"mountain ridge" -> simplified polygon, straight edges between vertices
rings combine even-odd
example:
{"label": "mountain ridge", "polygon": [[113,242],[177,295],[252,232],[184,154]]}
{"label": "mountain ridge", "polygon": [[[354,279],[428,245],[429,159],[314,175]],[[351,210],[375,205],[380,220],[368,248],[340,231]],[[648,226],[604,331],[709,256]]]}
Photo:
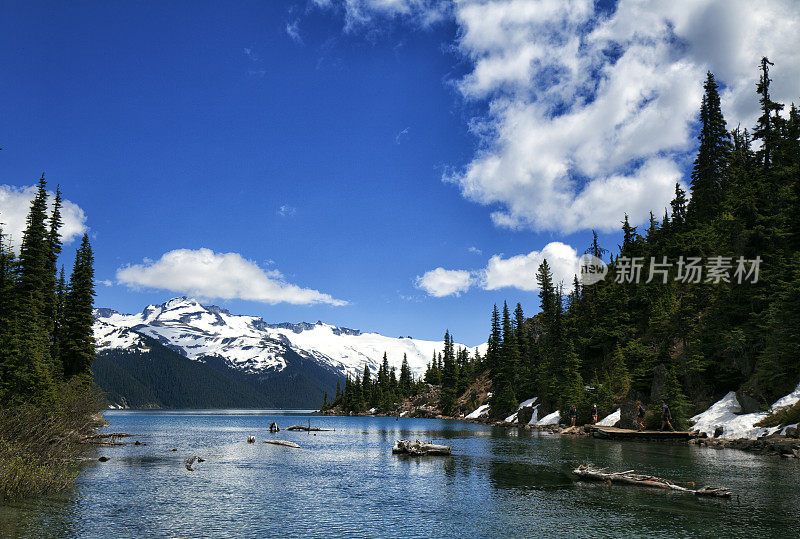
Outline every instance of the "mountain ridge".
{"label": "mountain ridge", "polygon": [[[98,352],[113,349],[142,349],[148,346],[136,336],[146,336],[189,359],[204,362],[209,357],[221,358],[233,369],[253,374],[276,373],[286,369],[286,355],[291,351],[340,376],[355,376],[362,373],[366,364],[372,372],[377,371],[385,352],[391,367],[399,368],[405,355],[414,376],[422,376],[434,353],[441,351],[444,345],[442,341],[428,341],[404,337],[394,338],[347,327],[329,325],[323,322],[291,322],[269,323],[256,316],[233,314],[228,310],[215,305],[204,305],[194,298],[180,295],[157,305],[148,305],[138,314],[124,314],[109,308],[95,308],[95,335]],[[486,344],[476,347],[484,354]]]}

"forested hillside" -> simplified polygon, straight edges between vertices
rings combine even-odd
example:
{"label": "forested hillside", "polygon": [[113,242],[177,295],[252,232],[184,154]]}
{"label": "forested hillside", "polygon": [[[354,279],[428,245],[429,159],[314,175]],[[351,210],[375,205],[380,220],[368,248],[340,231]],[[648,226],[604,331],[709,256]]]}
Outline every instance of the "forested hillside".
{"label": "forested hillside", "polygon": [[286,353],[287,368],[278,372],[250,373],[235,369],[218,357],[205,357],[198,361],[190,359],[164,346],[154,339],[140,334],[143,346],[129,349],[114,348],[100,351],[92,367],[95,381],[113,404],[134,408],[283,408],[306,409],[317,407],[329,390],[332,394],[339,379],[337,374],[301,357],[289,349]]}
{"label": "forested hillside", "polygon": [[[774,102],[770,97],[770,62],[764,57],[754,99],[759,99],[762,113],[753,129],[727,126],[721,110],[718,84],[709,72],[699,115],[699,146],[689,178],[690,194],[676,184],[675,197],[662,216],[651,215],[649,224],[642,229],[629,225],[627,216],[621,216],[623,242],[615,248],[597,245],[597,236],[586,252],[603,260],[609,266],[606,278],[595,284],[555,283],[546,260],[537,272],[541,313],[526,319],[519,304],[512,313],[507,305],[493,310],[487,355],[471,357],[446,345],[443,353],[433,358],[425,381],[441,386],[440,408],[445,414],[454,412],[453,402],[477,376],[486,375],[491,379],[491,417],[502,419],[514,411],[521,400],[536,396],[542,411],[578,406],[582,419],[588,419],[590,405],[596,402],[604,415],[626,400],[653,402],[664,397],[679,423],[724,393],[736,389],[754,409],[797,387],[800,374],[800,122],[798,108]],[[381,380],[374,382],[365,375],[348,382],[346,394],[335,402],[346,410],[359,410],[376,404]],[[407,391],[393,390],[398,399],[420,390],[413,383]]]}

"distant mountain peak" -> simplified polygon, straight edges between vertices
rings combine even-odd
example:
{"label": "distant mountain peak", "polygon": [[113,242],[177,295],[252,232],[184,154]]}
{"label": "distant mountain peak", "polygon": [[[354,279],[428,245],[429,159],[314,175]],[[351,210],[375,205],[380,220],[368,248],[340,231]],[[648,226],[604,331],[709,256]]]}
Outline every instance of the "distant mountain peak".
{"label": "distant mountain peak", "polygon": [[320,320],[312,324],[307,322],[270,324],[258,317],[232,314],[227,310],[213,305],[204,306],[195,298],[180,296],[168,300],[160,305],[149,305],[139,314],[123,315],[112,309],[97,309],[95,331],[99,350],[138,346],[136,335],[146,336],[190,359],[206,362],[210,357],[223,361],[232,368],[246,372],[281,372],[287,365],[286,358],[299,356],[340,375],[354,375],[363,371],[365,365],[376,372],[385,352],[391,365],[399,369],[404,356],[408,357],[409,364],[415,375],[421,376],[434,353],[443,350],[443,342],[388,337],[375,333],[363,333],[359,330],[327,324]]}

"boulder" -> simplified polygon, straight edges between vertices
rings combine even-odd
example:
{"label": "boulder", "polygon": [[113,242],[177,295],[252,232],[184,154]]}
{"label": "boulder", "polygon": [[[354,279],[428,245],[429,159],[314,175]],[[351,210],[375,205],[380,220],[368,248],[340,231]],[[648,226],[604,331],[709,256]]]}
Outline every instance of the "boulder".
{"label": "boulder", "polygon": [[625,401],[620,407],[621,411],[620,415],[620,419],[615,426],[619,428],[628,429],[632,429],[634,430],[638,428],[635,422],[636,408],[636,401]]}
{"label": "boulder", "polygon": [[752,413],[760,411],[761,406],[759,401],[753,396],[743,391],[736,391],[736,398],[741,408],[741,413]]}
{"label": "boulder", "polygon": [[660,364],[653,369],[653,380],[651,386],[651,390],[650,394],[653,402],[657,402],[665,393],[667,374],[667,370],[666,365]]}

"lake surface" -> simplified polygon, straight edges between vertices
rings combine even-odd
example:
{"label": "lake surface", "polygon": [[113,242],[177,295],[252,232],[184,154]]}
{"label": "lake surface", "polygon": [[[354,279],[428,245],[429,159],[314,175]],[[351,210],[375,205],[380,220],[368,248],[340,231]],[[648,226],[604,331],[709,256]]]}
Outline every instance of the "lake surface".
{"label": "lake surface", "polygon": [[[322,536],[330,537],[486,537],[497,536],[800,537],[800,468],[798,461],[680,444],[621,442],[530,433],[445,420],[310,416],[302,413],[238,411],[108,411],[106,432],[132,433],[128,446],[98,448],[110,461],[88,463],[74,489],[57,497],[0,507],[0,536],[187,537]],[[733,499],[709,499],[646,489],[577,482],[570,470],[584,463],[618,472],[630,469],[667,478],[728,487],[735,492]],[[401,437],[451,444],[454,456],[413,458],[391,455],[392,444]],[[314,426],[337,429],[333,432],[268,432],[269,422],[276,421],[282,427],[309,422]],[[260,443],[275,438],[295,441],[301,450]],[[184,458],[197,455],[205,459],[192,473],[184,467]],[[257,444],[246,444],[249,435],[256,436]],[[148,445],[133,446],[135,439]]]}

